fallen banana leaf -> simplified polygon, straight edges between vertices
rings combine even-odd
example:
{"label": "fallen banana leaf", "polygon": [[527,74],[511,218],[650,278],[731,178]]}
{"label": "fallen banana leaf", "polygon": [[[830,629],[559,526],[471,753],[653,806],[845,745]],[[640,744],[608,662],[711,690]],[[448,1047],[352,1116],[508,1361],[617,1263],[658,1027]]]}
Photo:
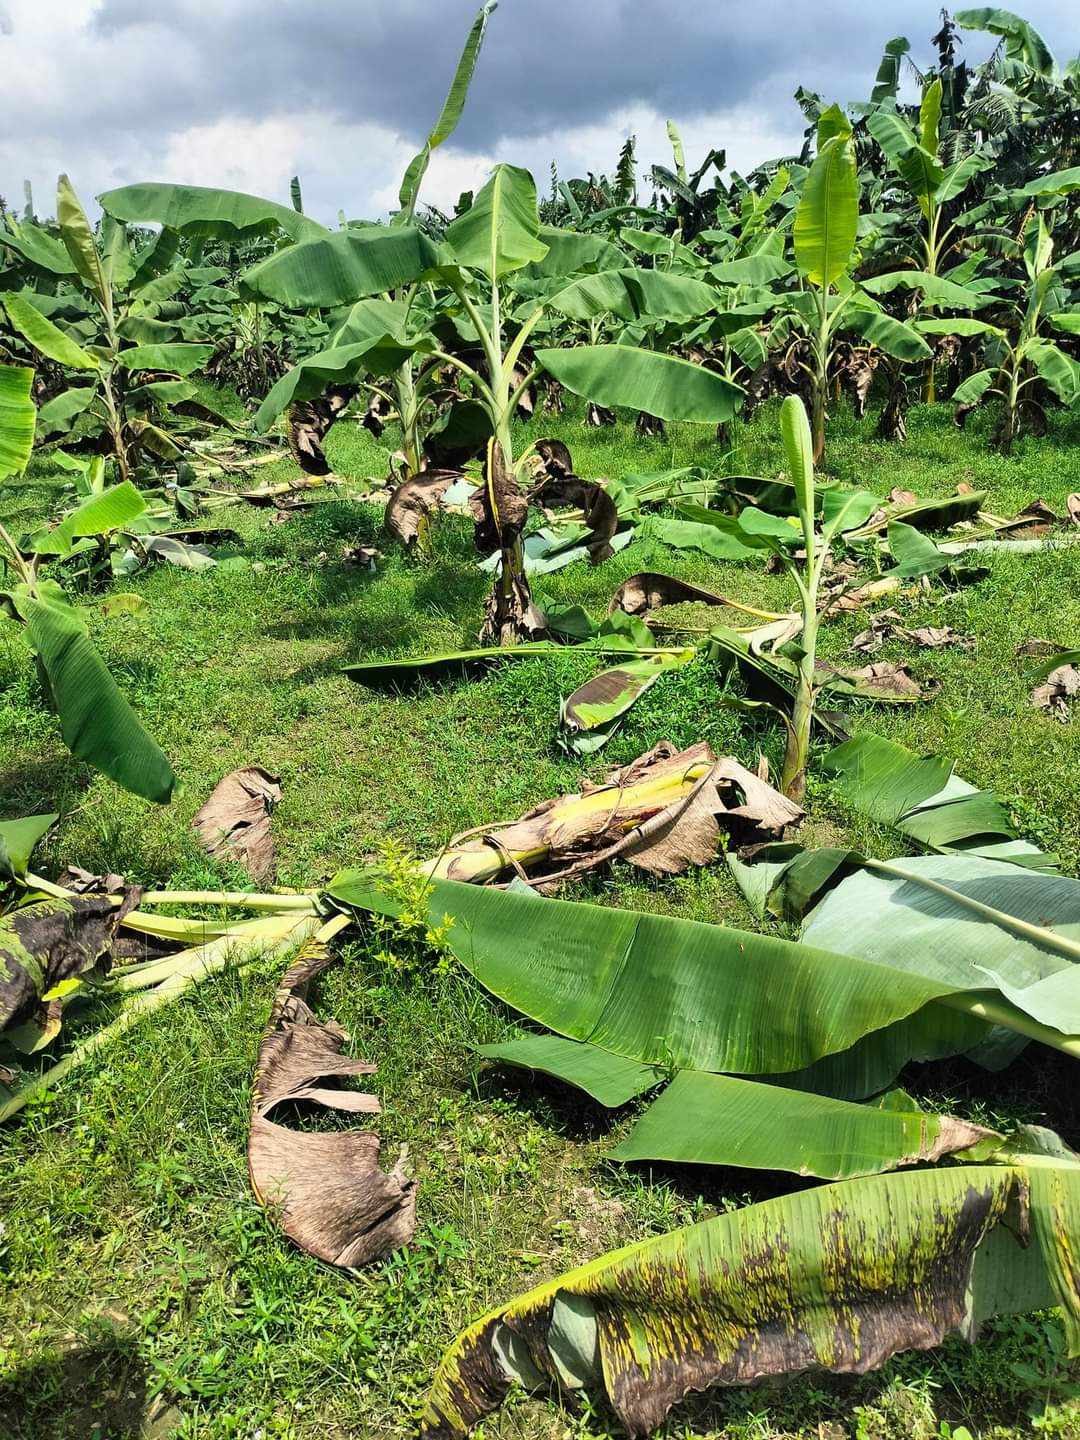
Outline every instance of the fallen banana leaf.
{"label": "fallen banana leaf", "polygon": [[515,1380],[526,1386],[595,1387],[605,1393],[623,1427],[633,1436],[645,1435],[690,1392],[815,1368],[838,1373],[865,1373],[905,1349],[929,1349],[955,1331],[973,1342],[984,1319],[1059,1303],[1064,1308],[1069,1354],[1080,1353],[1080,1297],[1070,1237],[1080,1232],[1080,1168],[1073,1157],[1019,1156],[1010,1164],[920,1170],[847,1181],[770,1200],[617,1250],[539,1287],[476,1321],[450,1346],[434,1379],[421,1429],[428,1440],[456,1440],[501,1403]]}
{"label": "fallen banana leaf", "polygon": [[[349,678],[369,686],[407,689],[427,680],[460,676],[495,665],[539,655],[566,654],[566,646],[550,641],[540,640],[508,646],[491,646],[456,652],[399,659],[384,659],[353,663],[341,669]],[[625,656],[636,654],[677,654],[679,650],[637,647],[611,639],[607,644],[598,639],[577,647],[579,654]]]}
{"label": "fallen banana leaf", "polygon": [[666,1075],[661,1067],[641,1064],[596,1047],[557,1036],[528,1034],[502,1043],[479,1046],[477,1052],[485,1058],[510,1067],[541,1072],[583,1091],[607,1108],[617,1108],[662,1083]]}
{"label": "fallen banana leaf", "polygon": [[347,1036],[335,1022],[319,1022],[305,1001],[307,988],[334,960],[325,940],[340,926],[340,917],[303,945],[278,988],[258,1055],[248,1145],[249,1176],[257,1199],[301,1248],[329,1264],[352,1268],[371,1262],[410,1241],[416,1225],[416,1184],[405,1177],[404,1158],[388,1173],[379,1168],[380,1139],[372,1132],[351,1130],[323,1133],[291,1128],[276,1118],[286,1106],[311,1105],[348,1114],[378,1114],[381,1107],[374,1096],[330,1085],[325,1082],[374,1073],[376,1066],[341,1055]]}
{"label": "fallen banana leaf", "polygon": [[85,980],[102,980],[111,966],[111,949],[120,920],[138,903],[139,890],[131,888],[118,906],[105,897],[40,898],[0,916],[0,1034],[19,1049],[31,1053],[53,1038],[60,1030],[62,998]]}
{"label": "fallen banana leaf", "polygon": [[696,648],[686,648],[681,650],[661,652],[628,660],[591,678],[564,700],[561,711],[562,724],[569,733],[569,748],[577,753],[592,753],[611,738],[625,714],[662,675],[683,668],[696,658]]}
{"label": "fallen banana leaf", "polygon": [[922,1163],[934,1163],[949,1155],[976,1161],[990,1158],[1003,1142],[1000,1134],[955,1117],[921,1112],[916,1108],[893,1109],[862,1105],[730,1076],[682,1070],[640,1118],[627,1138],[608,1155],[621,1162],[658,1161],[785,1171],[832,1180],[853,1178]]}
{"label": "fallen banana leaf", "polygon": [[[858,1099],[886,1088],[908,1060],[964,1053],[983,1041],[994,1023],[1080,1058],[1080,950],[1080,943],[993,909],[978,910],[951,885],[947,891],[972,929],[968,949],[939,948],[930,915],[916,925],[928,890],[895,865],[885,867],[889,879],[904,885],[901,927],[890,912],[864,911],[861,928],[829,929],[827,950],[816,927],[799,943],[699,922],[536,897],[437,880],[431,891],[432,924],[453,918],[448,944],[461,963],[493,994],[547,1029],[642,1064],[750,1076],[774,1075],[780,1084]],[[1044,886],[1048,879],[1065,888],[1052,896],[1039,889],[1031,904],[1055,902],[1055,919],[1080,904],[1080,882],[1031,874],[999,863],[935,856],[936,865],[979,865]],[[1007,951],[1018,933],[1039,939],[1021,946],[1017,963],[1001,958],[999,975],[973,956]],[[348,874],[328,886],[328,898],[363,909],[363,887],[351,894]],[[952,936],[952,914],[940,937]]]}
{"label": "fallen banana leaf", "polygon": [[960,851],[1046,870],[1057,869],[1055,857],[1020,839],[1009,815],[992,792],[980,791],[953,774],[952,763],[936,756],[919,756],[894,742],[866,732],[831,750],[822,760],[823,771],[835,777],[843,796],[864,815],[894,828],[926,848],[947,853]]}
{"label": "fallen banana leaf", "polygon": [[233,771],[221,780],[195,816],[192,824],[204,848],[214,858],[232,860],[242,866],[257,883],[264,883],[273,877],[275,866],[274,847],[270,827],[270,813],[281,797],[281,781],[260,766],[248,766]]}
{"label": "fallen banana leaf", "polygon": [[[654,874],[681,872],[692,864],[707,864],[716,856],[724,834],[737,844],[758,843],[781,836],[802,817],[802,810],[732,758],[717,760],[703,743],[677,753],[666,741],[628,765],[612,771],[603,783],[545,802],[514,822],[484,826],[452,840],[441,855],[422,866],[428,876],[484,884],[508,872],[529,873],[532,885],[544,885],[619,857]],[[333,879],[326,893],[342,904],[364,908],[372,888],[368,872],[347,870]]]}

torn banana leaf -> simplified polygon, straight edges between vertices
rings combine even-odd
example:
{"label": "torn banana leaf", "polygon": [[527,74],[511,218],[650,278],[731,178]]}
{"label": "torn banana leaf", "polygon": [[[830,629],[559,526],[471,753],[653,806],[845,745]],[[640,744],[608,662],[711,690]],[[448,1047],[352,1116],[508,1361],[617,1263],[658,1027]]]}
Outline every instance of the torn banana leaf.
{"label": "torn banana leaf", "polygon": [[675,577],[658,572],[639,572],[622,583],[612,595],[608,607],[609,615],[619,609],[632,616],[643,616],[654,610],[665,606],[689,603],[700,603],[712,606],[723,606],[729,604],[724,596]]}
{"label": "torn banana leaf", "polygon": [[512,1384],[599,1389],[631,1436],[643,1436],[660,1423],[672,1406],[694,1391],[811,1369],[864,1374],[904,1349],[930,1349],[954,1332],[975,1341],[980,1321],[1058,1303],[1065,1311],[1068,1352],[1080,1353],[1080,1297],[1071,1238],[1080,1232],[1080,1169],[1073,1157],[1039,1156],[1009,1164],[920,1170],[847,1181],[770,1200],[614,1251],[490,1312],[463,1332],[445,1354],[434,1381],[421,1427],[428,1440],[461,1438],[504,1400]]}
{"label": "torn banana leaf", "polygon": [[334,1022],[319,1022],[305,1000],[308,985],[332,963],[333,956],[324,941],[314,936],[304,944],[280,984],[259,1050],[248,1144],[249,1174],[256,1197],[300,1248],[330,1264],[350,1268],[369,1263],[410,1241],[416,1225],[416,1184],[405,1176],[403,1159],[388,1173],[379,1168],[380,1139],[373,1132],[360,1130],[312,1131],[282,1124],[284,1110],[301,1105],[344,1114],[379,1114],[381,1109],[376,1097],[330,1083],[375,1072],[375,1065],[342,1056],[347,1034]]}
{"label": "torn banana leaf", "polygon": [[866,732],[833,749],[822,760],[823,771],[835,777],[842,795],[862,814],[894,828],[929,850],[974,854],[1044,870],[1056,870],[1057,859],[1018,837],[1010,816],[992,792],[978,790],[954,774],[952,762],[939,757],[918,755],[897,743]]}
{"label": "torn banana leaf", "polygon": [[696,658],[697,649],[691,647],[680,650],[663,651],[630,659],[591,678],[564,700],[561,713],[562,726],[569,732],[569,748],[577,753],[593,753],[611,738],[625,714],[636,702],[664,674],[683,668]]}
{"label": "torn banana leaf", "polygon": [[972,1160],[986,1160],[1002,1145],[1001,1135],[956,1117],[921,1112],[908,1106],[894,1109],[858,1104],[736,1077],[687,1070],[679,1073],[640,1118],[627,1138],[608,1155],[619,1161],[657,1161],[785,1171],[832,1180],[853,1178],[922,1163],[934,1163],[951,1154]]}

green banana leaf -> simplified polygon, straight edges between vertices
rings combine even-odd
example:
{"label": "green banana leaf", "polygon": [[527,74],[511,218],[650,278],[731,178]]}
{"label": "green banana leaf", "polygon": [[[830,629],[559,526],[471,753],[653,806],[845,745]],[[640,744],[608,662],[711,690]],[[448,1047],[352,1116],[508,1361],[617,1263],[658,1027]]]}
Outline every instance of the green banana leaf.
{"label": "green banana leaf", "polygon": [[52,274],[67,277],[75,275],[76,269],[64,245],[39,227],[28,222],[22,222],[16,230],[0,227],[0,243],[7,245],[35,266]]}
{"label": "green banana leaf", "polygon": [[909,362],[930,358],[932,354],[931,348],[913,326],[898,320],[883,312],[850,306],[843,316],[844,328],[851,330],[885,353],[895,358]]}
{"label": "green banana leaf", "polygon": [[176,780],[166,757],[142,726],[95,649],[82,619],[55,583],[40,582],[37,597],[27,597],[22,608],[28,638],[43,668],[51,699],[60,720],[64,741],[74,755],[101,770],[118,784],[150,801],[168,803]]}
{"label": "green banana leaf", "polygon": [[131,373],[145,370],[174,372],[183,376],[191,374],[205,365],[215,351],[212,344],[180,343],[139,345],[120,351],[118,358],[120,365]]}
{"label": "green banana leaf", "polygon": [[413,227],[392,228],[368,227],[337,232],[284,249],[246,271],[239,282],[242,296],[269,299],[291,309],[334,308],[411,284],[438,263],[438,250],[432,241]]}
{"label": "green banana leaf", "polygon": [[981,791],[954,774],[952,762],[933,756],[918,755],[897,743],[865,732],[833,749],[822,759],[822,771],[835,778],[842,796],[860,812],[895,829],[930,850],[946,853],[963,852],[1049,871],[1057,868],[1056,856],[1047,854],[1028,842],[1018,839],[1011,817],[992,792]]}
{"label": "green banana leaf", "polygon": [[31,368],[3,365],[0,368],[0,480],[23,471],[32,455],[36,421],[36,412],[31,396],[34,372]]}
{"label": "green banana leaf", "polygon": [[[795,259],[800,270],[812,284],[827,289],[847,271],[855,245],[858,221],[859,184],[850,125],[836,105],[823,114],[819,123],[819,152],[808,172],[795,213],[793,232]],[[831,138],[822,141],[822,128],[831,129]]]}
{"label": "green banana leaf", "polygon": [[100,367],[97,358],[87,352],[22,296],[9,292],[0,297],[10,324],[20,334],[41,354],[67,367],[85,370],[95,370]]}
{"label": "green banana leaf", "polygon": [[59,818],[59,814],[47,814],[0,822],[0,881],[20,879],[25,876],[31,854],[38,842]]}
{"label": "green banana leaf", "polygon": [[57,202],[57,218],[62,240],[79,277],[103,307],[111,305],[111,288],[95,243],[94,234],[84,210],[67,176],[63,173],[58,179]]}
{"label": "green banana leaf", "polygon": [[974,310],[994,302],[998,297],[976,292],[942,277],[920,270],[902,270],[877,275],[861,282],[863,289],[875,295],[890,294],[898,288],[919,291],[926,301],[938,305],[967,310]]}
{"label": "green banana leaf", "polygon": [[524,1034],[517,1039],[478,1047],[478,1053],[485,1058],[506,1066],[544,1073],[583,1091],[607,1108],[618,1108],[664,1081],[665,1073],[660,1067],[642,1064],[590,1045],[554,1035]]}
{"label": "green banana leaf", "polygon": [[76,419],[88,409],[97,394],[95,385],[74,387],[59,394],[42,406],[38,413],[38,423],[42,436],[47,438],[52,435],[68,433]]}
{"label": "green banana leaf", "polygon": [[393,222],[397,225],[411,223],[420,187],[429,164],[431,153],[451,136],[459,123],[484,37],[488,18],[496,7],[496,0],[486,0],[479,10],[468,35],[440,114],[422,149],[408,165],[399,190],[399,213]]}
{"label": "green banana leaf", "polygon": [[315,398],[323,393],[328,385],[349,383],[366,374],[385,375],[399,368],[415,351],[415,347],[400,342],[390,335],[384,334],[356,343],[338,345],[310,356],[291,369],[276,382],[263,401],[253,419],[253,428],[258,434],[267,431],[276,418],[292,404]]}
{"label": "green banana leaf", "polygon": [[1080,1232],[1080,1166],[1067,1154],[1016,1156],[1014,1163],[910,1171],[846,1181],[770,1200],[622,1248],[544,1284],[473,1323],[452,1343],[436,1374],[420,1429],[427,1440],[453,1440],[466,1434],[505,1398],[512,1383],[602,1390],[629,1434],[645,1435],[689,1392],[813,1368],[863,1374],[904,1349],[926,1349],[956,1332],[974,1341],[981,1320],[1059,1303],[1065,1311],[1069,1353],[1080,1353],[1080,1299],[1070,1237]]}
{"label": "green banana leaf", "polygon": [[157,223],[188,238],[218,238],[233,241],[283,233],[296,242],[328,233],[322,225],[288,207],[244,193],[212,188],[163,183],[139,183],[111,190],[97,196],[105,213],[125,222],[138,224]]}
{"label": "green banana leaf", "polygon": [[535,183],[528,171],[512,165],[498,164],[470,207],[446,229],[445,241],[460,265],[480,271],[493,281],[528,264],[543,260],[548,249],[539,236],[539,221]]}
{"label": "green banana leaf", "polygon": [[698,652],[693,647],[676,651],[664,651],[626,660],[586,681],[563,701],[561,714],[562,724],[570,735],[569,747],[579,753],[592,753],[612,736],[620,721],[641,696],[647,692],[662,675],[683,668],[695,658]]}
{"label": "green banana leaf", "polygon": [[834,1180],[854,1178],[956,1155],[972,1161],[989,1159],[1002,1145],[1002,1136],[957,1118],[912,1109],[863,1105],[730,1076],[682,1070],[639,1119],[626,1139],[607,1154],[614,1160],[718,1165],[792,1173]]}
{"label": "green banana leaf", "polygon": [[682,420],[716,424],[731,418],[740,406],[744,393],[740,387],[695,364],[656,352],[614,344],[603,344],[566,349],[540,348],[535,351],[536,362],[570,391],[605,406],[619,406],[642,411],[668,421]]}
{"label": "green banana leaf", "polygon": [[70,554],[74,542],[79,538],[106,534],[126,527],[146,513],[147,507],[144,496],[131,482],[125,481],[88,498],[53,529],[40,532],[32,538],[28,547],[31,553],[50,556],[65,557]]}
{"label": "green banana leaf", "polygon": [[[885,960],[875,931],[874,959],[852,953],[851,940],[821,949],[809,933],[801,943],[682,919],[534,897],[439,881],[429,894],[433,923],[452,915],[449,945],[456,957],[492,994],[551,1031],[645,1065],[752,1076],[771,1076],[795,1088],[825,1088],[793,1077],[831,1056],[826,1078],[832,1093],[857,1099],[885,1088],[911,1056],[939,1056],[964,1052],[985,1037],[990,1020],[1080,1054],[1071,1006],[1049,1021],[1052,997],[1037,989],[1029,998],[1020,982],[1029,973],[1056,980],[1070,962],[1052,950],[1040,961],[1032,945],[1025,945],[1023,966],[1002,960],[1000,981],[983,967],[945,948],[919,969],[925,949],[936,941],[920,927],[917,953],[892,915],[886,917],[898,951]],[[903,864],[980,865],[1044,886],[1048,879],[1065,886],[1064,893],[1039,898],[1056,901],[1056,915],[1075,904],[1080,882],[1029,874],[998,862],[952,857],[921,857]],[[904,886],[904,922],[924,889],[890,871],[890,881]],[[964,921],[976,930],[1012,936],[1008,918]],[[328,895],[346,906],[354,901],[347,884],[328,887]],[[844,892],[840,885],[814,915]],[[974,1001],[971,991],[987,991],[989,996]]]}

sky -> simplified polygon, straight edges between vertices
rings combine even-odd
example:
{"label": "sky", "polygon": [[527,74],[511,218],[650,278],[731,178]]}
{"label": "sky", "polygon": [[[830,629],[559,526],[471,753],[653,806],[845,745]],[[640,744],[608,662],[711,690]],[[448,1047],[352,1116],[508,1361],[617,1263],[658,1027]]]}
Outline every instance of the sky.
{"label": "sky", "polygon": [[[85,203],[110,187],[149,179],[221,186],[288,202],[290,176],[301,175],[307,212],[330,224],[342,208],[350,218],[379,218],[393,207],[401,174],[437,115],[479,0],[0,0],[0,195],[21,207],[23,179],[31,179],[38,214],[52,214],[56,175],[66,170]],[[671,163],[664,122],[671,117],[681,129],[691,170],[711,146],[726,147],[729,165],[744,171],[775,155],[798,152],[804,123],[791,95],[800,84],[840,103],[867,98],[885,41],[900,33],[911,38],[913,58],[929,63],[940,7],[909,0],[676,0],[502,0],[492,16],[462,124],[432,160],[421,198],[447,211],[462,190],[479,186],[494,163],[508,161],[531,168],[543,192],[552,160],[563,178],[612,169],[625,136],[636,133],[641,177],[650,163]],[[1063,63],[1080,50],[1080,7],[1075,0],[1028,0],[1020,9]],[[970,61],[986,58],[992,37],[963,31]]]}

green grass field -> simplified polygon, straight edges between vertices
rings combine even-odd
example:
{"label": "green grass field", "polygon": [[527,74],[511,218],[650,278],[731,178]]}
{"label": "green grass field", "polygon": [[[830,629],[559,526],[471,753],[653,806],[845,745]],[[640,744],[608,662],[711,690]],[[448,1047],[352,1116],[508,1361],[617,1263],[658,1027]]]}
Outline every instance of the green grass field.
{"label": "green grass field", "polygon": [[[244,1151],[253,1061],[281,962],[216,979],[135,1030],[0,1132],[0,1435],[6,1440],[119,1440],[151,1433],[203,1440],[336,1440],[407,1435],[445,1342],[489,1305],[614,1246],[776,1192],[772,1179],[740,1171],[622,1170],[599,1158],[631,1115],[610,1116],[555,1088],[486,1070],[472,1048],[506,1034],[514,1020],[465,975],[441,973],[410,952],[389,963],[377,943],[348,945],[320,988],[318,1007],[350,1030],[357,1052],[378,1063],[385,1158],[406,1143],[421,1192],[416,1244],[357,1276],[334,1272],[297,1251],[268,1222],[248,1191]],[[83,767],[64,750],[17,627],[0,619],[0,817],[59,810],[63,816],[37,858],[47,875],[71,863],[157,885],[196,887],[238,880],[207,861],[190,832],[191,817],[223,773],[254,762],[282,776],[284,796],[273,818],[281,884],[312,886],[391,840],[425,856],[462,828],[507,818],[666,739],[779,763],[780,734],[717,705],[718,673],[706,659],[659,681],[604,751],[582,763],[556,748],[560,698],[591,671],[573,652],[400,696],[366,691],[339,673],[349,659],[464,647],[474,639],[488,580],[475,569],[469,524],[446,519],[429,560],[408,559],[382,539],[379,509],[334,498],[273,526],[268,511],[238,506],[215,517],[239,530],[250,566],[191,574],[162,566],[117,586],[146,596],[146,612],[106,621],[96,597],[86,603],[97,643],[184,784],[170,808],[154,810]],[[902,603],[911,624],[946,624],[975,639],[973,650],[915,651],[911,669],[942,688],[925,706],[854,710],[852,724],[952,758],[967,780],[998,792],[1026,834],[1080,872],[1080,713],[1067,726],[1029,707],[1030,665],[1014,653],[1029,635],[1075,645],[1080,634],[1080,549],[994,557],[986,581]],[[759,1440],[948,1440],[962,1424],[976,1437],[1080,1436],[1080,1406],[1070,1389],[1059,1320],[1049,1316],[992,1323],[983,1344],[902,1356],[866,1378],[815,1376],[697,1399],[672,1413],[663,1435]],[[1080,485],[1080,420],[1056,421],[1045,439],[1022,441],[1008,460],[989,451],[985,417],[958,433],[945,406],[914,410],[905,446],[885,445],[842,410],[831,427],[828,473],[885,494],[895,484],[934,497],[967,480],[1003,515],[1040,496],[1058,509]],[[905,1081],[930,1103],[974,1118],[1039,1120],[1080,1144],[1080,1098],[1066,1060],[1034,1045],[1011,1070],[995,1078],[962,1063],[917,1068]],[[579,602],[599,615],[617,584],[638,569],[663,569],[772,609],[792,600],[786,581],[755,566],[722,565],[663,547],[642,528],[632,546],[595,569],[580,563],[535,584],[540,601]],[[673,425],[665,441],[639,441],[630,425],[591,432],[574,412],[523,432],[561,434],[585,477],[719,459],[708,430]],[[574,892],[603,902],[750,926],[750,915],[722,866],[659,883],[618,868]],[[484,1426],[486,1440],[618,1434],[608,1412],[519,1398]],[[897,854],[898,837],[847,814],[824,782],[810,781],[808,838],[844,837],[878,855]],[[331,435],[329,457],[343,476],[383,474],[393,432],[379,445],[349,421]],[[740,473],[775,473],[781,466],[774,409],[737,435]],[[342,551],[358,541],[385,545],[377,575],[345,565]],[[824,654],[842,655],[865,615],[826,626]],[[44,498],[18,490],[0,517]]]}

